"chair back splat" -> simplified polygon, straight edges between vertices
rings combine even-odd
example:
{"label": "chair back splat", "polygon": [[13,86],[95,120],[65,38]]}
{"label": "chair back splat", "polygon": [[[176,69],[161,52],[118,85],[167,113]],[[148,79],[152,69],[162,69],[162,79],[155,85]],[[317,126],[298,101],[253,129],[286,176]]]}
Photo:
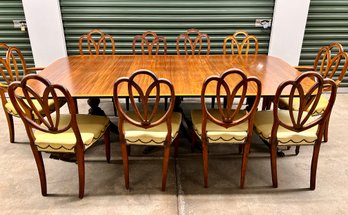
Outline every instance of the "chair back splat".
{"label": "chair back splat", "polygon": [[[84,55],[85,52],[89,54],[90,55],[103,55],[110,54],[114,55],[115,53],[115,42],[112,36],[104,33],[101,30],[97,29],[93,29],[88,33],[81,36],[79,40],[79,47],[80,55]],[[110,51],[111,49],[111,53],[109,53]]]}
{"label": "chair back splat", "polygon": [[240,31],[239,32],[235,32],[232,36],[228,36],[224,39],[223,50],[223,54],[225,55],[229,53],[228,48],[229,46],[230,48],[230,53],[233,55],[246,55],[246,56],[253,52],[254,56],[258,54],[258,40],[255,35],[250,35],[246,32]]}
{"label": "chair back splat", "polygon": [[[132,47],[132,51],[134,56],[137,52],[137,45],[140,45],[141,54],[144,55],[151,55],[155,54],[156,55],[162,54],[166,55],[167,51],[167,45],[166,38],[162,36],[158,36],[155,32],[148,31],[141,35],[137,35],[133,38]],[[163,51],[161,51],[161,46],[163,47]]]}
{"label": "chair back splat", "polygon": [[179,56],[182,52],[186,55],[199,55],[203,54],[208,55],[210,54],[210,39],[208,35],[204,33],[202,33],[197,29],[195,29],[191,28],[193,29],[188,29],[185,34],[181,34],[177,37],[176,42],[176,51]]}

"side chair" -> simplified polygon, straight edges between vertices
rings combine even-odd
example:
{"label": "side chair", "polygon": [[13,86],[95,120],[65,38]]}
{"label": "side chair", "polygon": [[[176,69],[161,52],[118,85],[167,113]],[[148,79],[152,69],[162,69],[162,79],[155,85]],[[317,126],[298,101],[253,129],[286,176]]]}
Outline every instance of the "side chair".
{"label": "side chair", "polygon": [[[110,140],[108,127],[110,123],[109,118],[102,116],[76,114],[76,107],[70,94],[67,89],[60,85],[56,84],[51,84],[49,81],[38,75],[31,74],[24,77],[21,82],[17,81],[11,83],[9,87],[8,91],[12,104],[24,123],[31,147],[36,163],[38,169],[41,187],[41,192],[43,196],[47,196],[47,184],[44,164],[42,156],[42,152],[66,153],[71,153],[76,155],[78,169],[79,185],[79,198],[83,198],[85,185],[85,160],[84,155],[86,150],[92,146],[97,140],[104,136],[106,159],[110,163]],[[57,96],[62,96],[66,99],[69,112],[68,114],[62,114],[60,108],[60,98]],[[52,107],[56,113],[52,114]],[[34,89],[33,82],[37,84]],[[33,112],[36,117],[33,119]],[[37,87],[39,84],[41,88]]]}
{"label": "side chair", "polygon": [[[316,183],[316,175],[319,152],[325,129],[330,117],[331,111],[335,101],[337,90],[337,86],[333,80],[329,79],[324,79],[319,73],[313,72],[305,72],[293,81],[287,81],[282,83],[278,88],[275,95],[273,103],[274,105],[273,110],[256,112],[254,123],[257,134],[265,141],[270,142],[272,179],[273,187],[278,187],[277,172],[277,146],[296,146],[297,151],[299,146],[310,145],[314,146],[311,166],[310,183],[310,189],[314,191]],[[328,104],[322,114],[313,116],[319,103],[321,96],[324,91],[329,92],[329,97]],[[288,110],[279,109],[280,101],[282,95],[285,91],[290,92],[288,99],[290,105]],[[297,109],[292,108],[295,102],[295,98],[299,98],[300,104]]]}
{"label": "side chair", "polygon": [[[167,45],[166,38],[163,36],[159,36],[154,32],[148,31],[140,35],[138,35],[134,36],[132,44],[132,52],[134,56],[137,52],[137,45],[140,45],[140,50],[142,55],[153,55],[153,54],[157,55],[162,54],[166,55],[167,51]],[[163,50],[160,49],[162,43]]]}
{"label": "side chair", "polygon": [[[224,39],[223,48],[223,54],[225,55],[229,53],[232,55],[243,55],[248,56],[250,52],[254,55],[258,55],[258,40],[256,36],[252,35],[250,35],[246,32],[242,31],[237,31],[239,32],[235,32],[232,36],[228,36]],[[228,51],[228,47],[230,47],[230,51]]]}
{"label": "side chair", "polygon": [[[202,150],[204,174],[204,187],[208,187],[208,145],[223,144],[230,144],[239,145],[243,152],[240,180],[240,188],[244,188],[245,177],[253,130],[253,123],[254,117],[261,95],[261,81],[255,77],[247,77],[242,70],[232,68],[219,75],[214,75],[209,77],[204,81],[201,92],[201,110],[192,110],[191,115],[195,135],[202,141]],[[217,109],[208,109],[205,98],[206,88],[212,88],[216,89]],[[246,95],[249,89],[254,89],[256,95],[254,103],[251,109],[248,111],[241,109],[246,98]],[[227,105],[225,106],[222,101],[225,97],[227,100]],[[196,140],[194,136],[192,140]]]}
{"label": "side chair", "polygon": [[176,42],[176,51],[179,56],[182,52],[186,55],[199,55],[203,54],[208,55],[210,54],[210,46],[211,46],[210,42],[210,38],[207,34],[203,33],[202,33],[197,29],[191,28],[186,31],[185,34],[181,34],[177,37]]}
{"label": "side chair", "polygon": [[[136,70],[130,77],[124,77],[117,79],[114,85],[114,100],[116,108],[118,112],[118,127],[122,154],[124,173],[125,187],[129,190],[129,170],[128,157],[130,153],[130,146],[140,145],[141,146],[155,146],[164,148],[164,152],[162,172],[162,191],[165,191],[167,177],[169,156],[171,143],[175,140],[175,150],[177,150],[178,141],[177,138],[182,118],[181,113],[173,112],[175,101],[175,95],[174,88],[170,81],[162,78],[158,78],[155,74],[148,70]],[[120,98],[124,93],[129,94],[132,109],[128,111],[121,105]],[[161,94],[165,94],[170,98],[168,110],[159,110]],[[140,97],[140,102],[136,103],[136,97]]]}

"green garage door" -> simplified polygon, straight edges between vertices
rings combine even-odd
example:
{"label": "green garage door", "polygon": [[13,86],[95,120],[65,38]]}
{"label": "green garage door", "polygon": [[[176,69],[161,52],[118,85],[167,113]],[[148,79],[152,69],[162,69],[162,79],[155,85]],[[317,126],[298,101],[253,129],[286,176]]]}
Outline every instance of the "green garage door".
{"label": "green garage door", "polygon": [[62,0],[60,1],[68,53],[70,55],[78,55],[78,40],[80,36],[92,29],[97,28],[113,36],[116,41],[116,54],[131,54],[131,46],[132,38],[137,34],[141,34],[146,31],[153,31],[167,38],[169,54],[175,54],[175,40],[178,35],[185,32],[188,28],[197,28],[206,33],[211,37],[212,47],[212,54],[222,53],[222,46],[224,38],[238,30],[244,30],[258,37],[260,44],[260,54],[267,54],[270,34],[270,29],[255,28],[255,18],[272,18],[273,14],[274,0],[220,0],[216,1],[206,0],[126,0],[103,0],[99,1],[95,0],[87,0],[83,1],[73,0]]}
{"label": "green garage door", "polygon": [[[347,52],[348,50],[348,0],[311,0],[305,34],[302,49],[300,61],[300,65],[312,65],[318,51],[322,46],[325,46],[333,42],[337,42],[341,43],[344,47]],[[346,77],[341,85],[343,87],[348,87],[348,77],[346,74]]]}
{"label": "green garage door", "polygon": [[[21,0],[12,0],[10,1],[0,1],[0,43],[4,43],[10,46],[15,46],[19,48],[22,52],[29,67],[35,66],[34,64],[28,33],[26,32],[21,32],[19,28],[14,29],[13,20],[25,20],[23,8]],[[0,56],[4,56],[5,54],[3,51]],[[3,81],[2,77],[0,77],[0,81]]]}

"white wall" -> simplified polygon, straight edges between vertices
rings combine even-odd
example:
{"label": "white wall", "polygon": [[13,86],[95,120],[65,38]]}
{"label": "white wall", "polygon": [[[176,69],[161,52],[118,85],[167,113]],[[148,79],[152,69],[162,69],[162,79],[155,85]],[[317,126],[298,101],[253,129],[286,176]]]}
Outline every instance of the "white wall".
{"label": "white wall", "polygon": [[274,56],[281,58],[293,66],[297,66],[299,62],[307,18],[309,8],[310,0],[276,0],[275,2],[274,15],[273,15],[271,35],[269,47],[269,55]]}
{"label": "white wall", "polygon": [[22,0],[23,4],[24,11],[26,19],[31,46],[35,64],[36,67],[45,67],[59,58],[63,57],[67,55],[64,32],[63,27],[60,8],[59,4],[59,0]]}

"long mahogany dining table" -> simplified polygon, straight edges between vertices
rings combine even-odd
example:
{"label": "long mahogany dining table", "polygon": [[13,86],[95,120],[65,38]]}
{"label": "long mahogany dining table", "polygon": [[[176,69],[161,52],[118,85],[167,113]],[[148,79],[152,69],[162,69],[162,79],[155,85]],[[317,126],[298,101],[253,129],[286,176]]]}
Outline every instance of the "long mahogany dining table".
{"label": "long mahogany dining table", "polygon": [[[112,97],[113,93],[113,86],[116,79],[123,76],[129,76],[135,71],[139,69],[148,69],[155,73],[158,77],[169,79],[174,86],[176,96],[189,97],[196,97],[200,96],[202,83],[209,75],[218,75],[230,68],[238,68],[244,71],[247,76],[255,76],[259,78],[262,84],[262,91],[261,96],[266,97],[274,96],[280,83],[289,80],[293,80],[301,74],[301,73],[286,62],[279,58],[265,55],[234,56],[230,55],[197,55],[193,56],[179,55],[103,55],[95,56],[84,55],[80,56],[70,56],[61,58],[57,60],[43,70],[39,74],[54,83],[58,83],[64,85],[69,91],[73,98],[87,98],[96,97],[101,98]],[[206,96],[213,96],[216,89],[212,88],[207,88]],[[120,95],[127,96],[127,87],[121,90]],[[255,89],[248,89],[248,95],[255,95]]]}

